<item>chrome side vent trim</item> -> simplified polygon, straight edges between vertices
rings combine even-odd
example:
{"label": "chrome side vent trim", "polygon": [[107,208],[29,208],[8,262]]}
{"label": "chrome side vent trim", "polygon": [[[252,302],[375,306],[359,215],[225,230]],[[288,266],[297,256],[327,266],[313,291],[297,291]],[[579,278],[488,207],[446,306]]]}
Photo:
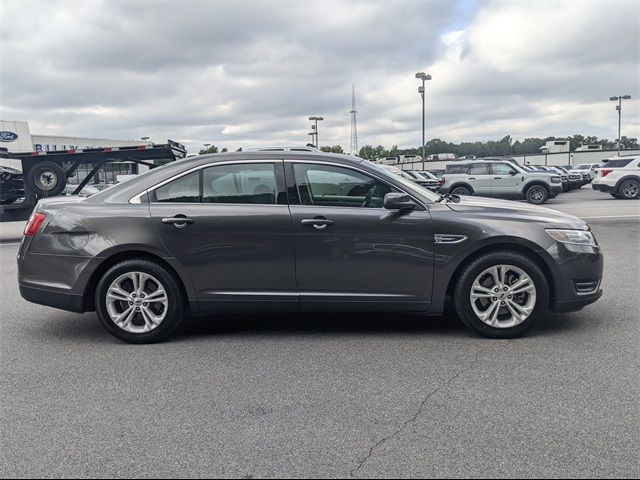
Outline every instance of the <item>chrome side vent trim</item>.
{"label": "chrome side vent trim", "polygon": [[439,244],[458,244],[465,241],[469,238],[465,235],[445,234],[434,234],[434,243]]}

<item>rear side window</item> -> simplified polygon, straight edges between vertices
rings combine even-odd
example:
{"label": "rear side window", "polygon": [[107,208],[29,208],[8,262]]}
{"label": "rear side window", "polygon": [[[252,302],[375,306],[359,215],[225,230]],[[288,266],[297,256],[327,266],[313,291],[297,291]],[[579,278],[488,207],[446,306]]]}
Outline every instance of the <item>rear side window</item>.
{"label": "rear side window", "polygon": [[490,164],[488,163],[475,163],[477,164],[472,164],[469,168],[468,174],[471,175],[489,175],[490,173],[490,168],[489,170]]}
{"label": "rear side window", "polygon": [[158,202],[185,203],[199,203],[201,198],[200,193],[200,177],[199,172],[194,172],[171,182],[155,190],[156,200]]}
{"label": "rear side window", "polygon": [[603,165],[607,168],[620,168],[625,167],[630,164],[633,159],[631,158],[629,159],[620,159],[610,160]]}
{"label": "rear side window", "polygon": [[446,167],[446,171],[444,171],[448,174],[465,174],[467,171],[468,167],[467,163],[462,165],[447,165]]}
{"label": "rear side window", "polygon": [[275,165],[271,163],[222,165],[209,167],[202,169],[175,180],[156,189],[155,194],[156,202],[171,203],[210,203],[233,204],[258,204],[265,205],[276,204],[277,192]]}
{"label": "rear side window", "polygon": [[263,164],[251,164],[223,165],[210,167],[203,169],[203,188],[202,203],[264,204],[276,204],[276,186],[275,165],[268,163]]}

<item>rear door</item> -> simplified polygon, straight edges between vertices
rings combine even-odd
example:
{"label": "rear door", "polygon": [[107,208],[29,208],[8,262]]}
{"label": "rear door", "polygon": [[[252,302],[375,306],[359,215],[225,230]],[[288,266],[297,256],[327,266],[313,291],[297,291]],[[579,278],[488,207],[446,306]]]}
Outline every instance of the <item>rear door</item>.
{"label": "rear door", "polygon": [[294,251],[291,220],[286,196],[282,161],[251,161],[216,163],[186,174],[156,188],[150,195],[150,211],[154,226],[167,249],[187,270],[196,289],[201,308],[208,310],[237,310],[249,307],[289,306],[293,309],[298,309],[298,294],[295,279]]}
{"label": "rear door", "polygon": [[400,212],[382,208],[385,194],[396,190],[393,186],[362,171],[346,166],[315,162],[286,162],[286,168],[296,248],[296,269],[302,309],[340,309],[350,306],[359,309],[379,310],[388,308],[424,311],[428,309],[431,297],[434,257],[432,222],[428,211],[423,206],[411,211]]}

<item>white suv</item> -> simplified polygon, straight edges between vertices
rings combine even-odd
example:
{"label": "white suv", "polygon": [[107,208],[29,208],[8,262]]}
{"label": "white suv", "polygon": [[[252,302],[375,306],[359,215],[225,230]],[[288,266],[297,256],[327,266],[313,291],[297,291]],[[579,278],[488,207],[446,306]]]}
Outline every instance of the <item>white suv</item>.
{"label": "white suv", "polygon": [[588,172],[590,177],[591,182],[592,181],[596,178],[597,174],[596,169],[598,168],[599,164],[600,163],[587,163],[585,164],[579,164],[574,166],[571,170],[573,171]]}
{"label": "white suv", "polygon": [[602,165],[597,170],[598,174],[592,184],[592,189],[609,193],[615,198],[628,199],[636,199],[640,198],[640,155],[630,156],[614,157],[604,160]]}

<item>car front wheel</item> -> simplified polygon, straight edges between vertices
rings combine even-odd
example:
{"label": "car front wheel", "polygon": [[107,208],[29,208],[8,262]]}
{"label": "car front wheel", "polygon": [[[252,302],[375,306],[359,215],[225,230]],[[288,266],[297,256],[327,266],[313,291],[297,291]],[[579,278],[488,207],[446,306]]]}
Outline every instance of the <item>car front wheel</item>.
{"label": "car front wheel", "polygon": [[545,203],[549,197],[549,192],[547,188],[541,185],[533,185],[527,189],[525,193],[525,197],[528,202],[536,205]]}
{"label": "car front wheel", "polygon": [[108,270],[99,281],[96,290],[96,311],[101,322],[108,332],[117,338],[129,343],[152,343],[164,340],[172,334],[180,323],[185,313],[185,303],[177,279],[161,265],[144,259],[132,259],[117,264]]}
{"label": "car front wheel", "polygon": [[482,255],[464,269],[456,285],[454,296],[456,311],[466,325],[471,329],[489,338],[514,338],[522,335],[531,329],[544,315],[549,303],[549,286],[544,274],[536,264],[524,255],[515,252],[504,251]]}

